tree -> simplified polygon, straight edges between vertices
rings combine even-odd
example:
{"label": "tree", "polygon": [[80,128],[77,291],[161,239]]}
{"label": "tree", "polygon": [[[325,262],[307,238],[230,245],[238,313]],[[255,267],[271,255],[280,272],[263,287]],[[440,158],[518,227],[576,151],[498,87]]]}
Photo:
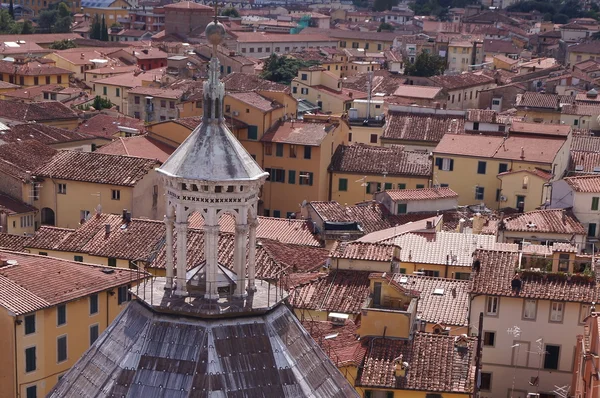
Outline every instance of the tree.
{"label": "tree", "polygon": [[53,27],[53,33],[67,33],[71,31],[72,20],[70,11],[67,5],[62,1],[58,6],[57,15],[55,23]]}
{"label": "tree", "polygon": [[31,34],[35,33],[34,32],[34,28],[32,22],[29,20],[25,20],[22,24],[21,32],[20,33],[24,35]]}
{"label": "tree", "polygon": [[14,32],[15,26],[14,20],[12,18],[9,13],[7,9],[1,9],[0,12],[0,33],[9,33]]}
{"label": "tree", "polygon": [[414,63],[408,63],[405,67],[404,74],[406,75],[413,76],[428,77],[442,74],[446,68],[446,62],[444,58],[438,55],[432,55],[427,52],[423,52],[418,55]]}
{"label": "tree", "polygon": [[100,40],[104,41],[108,41],[109,39],[107,26],[106,25],[105,17],[103,14],[101,24],[101,35]]}
{"label": "tree", "polygon": [[394,27],[390,24],[385,22],[382,22],[379,26],[377,30],[378,32],[385,31],[394,31]]}
{"label": "tree", "polygon": [[74,48],[77,46],[74,42],[70,40],[65,39],[63,40],[55,41],[50,45],[50,49],[60,50],[71,49],[69,48]]}
{"label": "tree", "polygon": [[8,11],[11,17],[14,21],[14,7],[13,0],[10,0],[9,7]]}
{"label": "tree", "polygon": [[92,106],[97,110],[105,109],[109,109],[113,106],[110,100],[103,98],[97,95],[94,99],[93,104]]}
{"label": "tree", "polygon": [[397,6],[399,4],[399,0],[376,0],[374,1],[374,5],[373,7],[374,11],[382,11],[391,10],[393,6]]}
{"label": "tree", "polygon": [[552,19],[553,22],[557,24],[565,24],[569,22],[569,16],[565,14],[555,14]]}
{"label": "tree", "polygon": [[296,77],[300,68],[307,67],[318,64],[318,61],[306,61],[294,58],[290,58],[282,56],[278,56],[275,54],[271,54],[271,56],[265,61],[261,77],[267,80],[288,85],[291,83],[292,79]]}
{"label": "tree", "polygon": [[231,7],[223,10],[221,13],[222,16],[228,16],[234,18],[239,18],[240,16],[239,12],[235,9],[235,8]]}
{"label": "tree", "polygon": [[56,23],[58,16],[58,12],[55,10],[44,10],[39,13],[38,21],[38,25],[41,30],[45,32],[52,32],[53,27]]}
{"label": "tree", "polygon": [[102,39],[102,30],[100,20],[98,15],[96,13],[96,15],[93,22],[90,33],[90,37],[91,39],[100,40]]}

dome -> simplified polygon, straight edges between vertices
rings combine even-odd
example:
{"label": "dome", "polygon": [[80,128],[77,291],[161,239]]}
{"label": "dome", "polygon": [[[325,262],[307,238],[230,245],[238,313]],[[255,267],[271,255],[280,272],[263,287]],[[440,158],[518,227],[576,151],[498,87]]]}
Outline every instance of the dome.
{"label": "dome", "polygon": [[210,44],[215,45],[219,45],[223,40],[225,36],[225,27],[221,23],[217,21],[213,21],[206,26],[205,33],[207,39]]}

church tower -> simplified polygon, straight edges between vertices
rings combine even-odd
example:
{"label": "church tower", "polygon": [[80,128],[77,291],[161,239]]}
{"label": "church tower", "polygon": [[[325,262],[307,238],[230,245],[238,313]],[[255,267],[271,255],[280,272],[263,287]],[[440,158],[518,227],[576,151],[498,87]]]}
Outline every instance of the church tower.
{"label": "church tower", "polygon": [[[260,188],[268,176],[259,166],[227,127],[223,116],[224,84],[219,80],[220,66],[217,48],[225,37],[225,29],[215,16],[215,20],[206,26],[206,37],[213,48],[212,57],[209,64],[209,76],[203,87],[203,105],[204,111],[202,122],[158,170],[164,177],[167,207],[165,216],[167,253],[166,271],[167,279],[166,289],[175,288],[174,295],[187,296],[187,264],[186,260],[188,217],[193,211],[201,214],[204,220],[204,243],[205,263],[200,270],[197,280],[206,299],[218,299],[218,290],[224,288],[221,276],[224,270],[218,263],[219,218],[226,213],[234,215],[236,223],[235,233],[233,294],[239,298],[255,290],[255,255],[258,201]],[[173,226],[177,234],[177,248],[173,248]],[[176,273],[173,272],[176,258]],[[248,266],[246,280],[246,263]]]}

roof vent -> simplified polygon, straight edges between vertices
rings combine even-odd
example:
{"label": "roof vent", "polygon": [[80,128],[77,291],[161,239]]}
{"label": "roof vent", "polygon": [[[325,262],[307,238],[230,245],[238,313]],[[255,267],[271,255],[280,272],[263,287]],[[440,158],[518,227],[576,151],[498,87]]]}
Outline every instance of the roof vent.
{"label": "roof vent", "polygon": [[532,229],[537,227],[536,224],[530,221],[526,223],[527,227],[528,228],[532,228]]}
{"label": "roof vent", "polygon": [[433,291],[433,295],[444,295],[444,289],[442,288],[435,288],[434,293]]}
{"label": "roof vent", "polygon": [[593,88],[587,92],[586,95],[587,98],[597,98],[598,96],[598,91]]}
{"label": "roof vent", "polygon": [[408,277],[404,276],[402,277],[401,277],[399,282],[402,283],[403,283],[403,284],[408,282]]}
{"label": "roof vent", "polygon": [[576,165],[575,167],[575,171],[583,171],[584,169],[585,168],[581,165]]}
{"label": "roof vent", "polygon": [[341,326],[345,325],[346,321],[348,320],[349,316],[348,314],[336,313],[331,312],[333,313],[329,313],[328,318],[329,321],[334,325]]}
{"label": "roof vent", "polygon": [[593,168],[593,172],[596,173],[600,173],[600,167],[597,166]]}
{"label": "roof vent", "polygon": [[112,274],[114,273],[114,269],[108,268],[103,268],[101,271],[106,274]]}

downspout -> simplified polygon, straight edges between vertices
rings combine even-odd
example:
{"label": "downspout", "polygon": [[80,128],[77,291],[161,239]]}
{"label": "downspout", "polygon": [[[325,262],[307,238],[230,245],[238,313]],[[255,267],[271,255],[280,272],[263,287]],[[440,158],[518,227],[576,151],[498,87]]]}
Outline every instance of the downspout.
{"label": "downspout", "polygon": [[107,305],[106,312],[106,329],[108,328],[109,324],[109,297],[110,295],[108,289],[105,293],[106,297],[106,307]]}
{"label": "downspout", "polygon": [[14,367],[15,377],[15,395],[17,398],[20,397],[20,389],[18,376],[18,364],[17,362],[18,358],[17,354],[18,350],[17,329],[17,317],[16,315],[13,323],[14,329],[14,340],[15,344],[14,349],[14,363],[15,369]]}

